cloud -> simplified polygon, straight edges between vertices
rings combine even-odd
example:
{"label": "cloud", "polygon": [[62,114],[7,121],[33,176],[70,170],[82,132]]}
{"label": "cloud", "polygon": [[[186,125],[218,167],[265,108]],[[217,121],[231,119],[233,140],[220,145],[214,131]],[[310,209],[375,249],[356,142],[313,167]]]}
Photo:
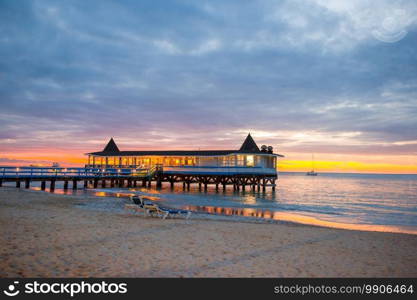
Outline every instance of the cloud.
{"label": "cloud", "polygon": [[[75,1],[58,3],[54,1],[2,1],[0,11],[0,134],[1,152],[23,149],[52,147],[88,151],[103,144],[112,135],[128,148],[153,148],[156,140],[159,148],[237,148],[247,131],[258,132],[260,143],[274,143],[288,151],[311,151],[376,152],[383,148],[386,153],[415,155],[417,147],[411,141],[417,140],[417,110],[416,5],[414,1],[379,1],[377,5],[370,1],[297,1],[191,1],[166,1],[162,4],[149,1]],[[388,35],[405,29],[408,33],[395,43],[386,43],[375,38],[375,29]],[[402,17],[390,22],[392,15]]]}

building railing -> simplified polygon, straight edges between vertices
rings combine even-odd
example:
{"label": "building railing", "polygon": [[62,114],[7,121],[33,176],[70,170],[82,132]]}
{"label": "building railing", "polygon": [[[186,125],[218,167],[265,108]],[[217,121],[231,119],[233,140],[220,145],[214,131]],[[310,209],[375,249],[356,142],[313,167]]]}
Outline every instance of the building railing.
{"label": "building railing", "polygon": [[0,178],[15,178],[52,177],[93,177],[107,177],[130,176],[145,177],[150,178],[154,176],[156,172],[161,171],[168,174],[172,174],[177,173],[194,175],[198,174],[205,175],[277,175],[277,170],[273,168],[257,167],[227,167],[205,166],[167,166],[157,165],[150,168],[91,168],[87,167],[83,168],[69,168],[37,167],[22,167],[0,166]]}
{"label": "building railing", "polygon": [[193,174],[210,175],[277,175],[277,171],[275,168],[255,167],[246,167],[242,166],[232,167],[227,167],[205,166],[164,166],[163,172],[168,174],[173,173],[177,173],[195,175]]}

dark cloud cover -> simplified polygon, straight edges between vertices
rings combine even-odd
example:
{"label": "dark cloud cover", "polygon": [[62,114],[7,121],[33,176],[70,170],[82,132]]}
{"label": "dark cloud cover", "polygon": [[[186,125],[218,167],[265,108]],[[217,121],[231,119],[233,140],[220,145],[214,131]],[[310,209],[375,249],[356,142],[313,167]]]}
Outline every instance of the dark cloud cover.
{"label": "dark cloud cover", "polygon": [[[341,139],[332,143],[332,135],[356,133],[344,141],[346,148],[342,152],[372,152],[386,146],[392,154],[417,154],[417,37],[416,26],[417,4],[413,1],[368,1],[353,1],[336,5],[324,0],[298,1],[41,1],[20,1],[2,0],[0,6],[0,142],[4,150],[36,144],[45,146],[80,147],[88,142],[97,143],[113,136],[134,147],[150,147],[157,139],[162,147],[219,146],[229,147],[240,143],[246,130],[265,132],[264,140],[292,151],[325,151],[338,150]],[[376,39],[371,33],[398,11],[403,14],[396,27],[408,33],[396,43],[387,43]],[[290,134],[297,132],[311,132],[327,138],[314,142],[298,140]]]}

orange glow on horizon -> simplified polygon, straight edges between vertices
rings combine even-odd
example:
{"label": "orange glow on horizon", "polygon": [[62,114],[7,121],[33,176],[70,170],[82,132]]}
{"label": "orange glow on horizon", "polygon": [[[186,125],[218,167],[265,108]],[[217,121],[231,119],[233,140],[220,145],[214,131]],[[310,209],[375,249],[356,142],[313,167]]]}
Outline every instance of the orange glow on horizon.
{"label": "orange glow on horizon", "polygon": [[[361,155],[321,154],[319,159],[315,160],[314,165],[315,171],[320,172],[361,173],[378,173],[401,174],[417,174],[417,157],[413,156],[401,156],[385,155],[381,156],[375,155]],[[46,151],[27,152],[29,151],[0,153],[0,157],[4,159],[0,165],[19,166],[37,165],[38,166],[50,166],[53,162],[57,162],[64,167],[80,167],[85,165],[88,161],[87,156],[83,154],[89,151],[62,150],[53,152],[49,149]],[[278,168],[280,172],[306,172],[312,170],[312,163],[309,158],[311,154],[291,153],[282,158],[278,158]],[[295,159],[289,159],[290,157]]]}
{"label": "orange glow on horizon", "polygon": [[[372,163],[353,161],[314,161],[314,170],[317,172],[330,172],[353,173],[378,173],[401,174],[417,174],[417,165],[382,163]],[[294,160],[283,160],[278,162],[278,167],[279,171],[288,172],[307,172],[312,170],[312,161]]]}

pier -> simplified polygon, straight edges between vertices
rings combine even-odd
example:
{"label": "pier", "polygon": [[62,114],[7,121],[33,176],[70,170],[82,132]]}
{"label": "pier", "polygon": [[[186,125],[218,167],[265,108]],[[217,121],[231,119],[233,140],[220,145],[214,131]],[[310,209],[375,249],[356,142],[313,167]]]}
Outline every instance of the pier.
{"label": "pier", "polygon": [[32,167],[6,167],[0,167],[0,187],[5,182],[15,182],[17,188],[20,188],[23,184],[25,188],[30,188],[31,182],[41,182],[41,189],[45,190],[48,182],[50,190],[54,190],[57,182],[63,182],[63,186],[64,190],[69,188],[71,182],[71,188],[75,190],[82,186],[84,188],[91,187],[95,188],[104,187],[136,187],[140,181],[144,185],[149,184],[156,172],[156,168],[144,169],[113,169],[91,168],[54,168]]}
{"label": "pier", "polygon": [[79,188],[92,188],[121,187],[119,188],[150,187],[153,185],[158,188],[161,188],[164,182],[169,183],[172,189],[177,184],[181,184],[184,189],[190,189],[191,184],[198,184],[199,189],[207,190],[209,185],[215,186],[216,190],[222,189],[225,190],[227,186],[233,186],[233,189],[237,191],[248,188],[252,190],[265,191],[268,186],[275,190],[277,177],[277,172],[269,172],[263,168],[254,168],[224,167],[220,168],[206,167],[164,167],[160,164],[153,167],[144,169],[132,168],[57,168],[35,167],[20,167],[0,166],[0,186],[6,182],[14,182],[17,188],[29,188],[33,182],[41,182],[41,190],[45,190],[49,184],[49,190],[54,191],[57,182],[62,182],[64,191],[70,188],[75,190]]}
{"label": "pier", "polygon": [[0,166],[0,186],[5,182],[15,182],[16,187],[30,188],[31,183],[39,180],[43,191],[49,183],[50,190],[54,190],[56,182],[63,182],[64,191],[70,187],[75,190],[82,186],[84,188],[129,187],[151,187],[153,183],[157,188],[161,188],[164,182],[169,183],[172,189],[177,184],[181,184],[184,190],[190,188],[191,184],[198,184],[199,189],[207,190],[209,185],[215,186],[216,191],[221,188],[225,190],[227,186],[233,186],[234,191],[249,189],[266,191],[267,186],[275,190],[278,177],[277,164],[277,158],[284,155],[274,153],[272,146],[263,145],[259,148],[249,133],[240,148],[235,150],[168,150],[120,151],[112,137],[102,151],[87,153],[87,164],[82,168],[36,167],[20,167]]}

